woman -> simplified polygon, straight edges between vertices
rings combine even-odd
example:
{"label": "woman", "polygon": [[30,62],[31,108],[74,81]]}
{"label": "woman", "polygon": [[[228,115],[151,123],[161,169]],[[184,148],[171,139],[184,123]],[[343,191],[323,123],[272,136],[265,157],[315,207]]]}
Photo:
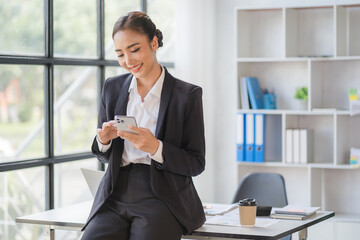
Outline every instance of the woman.
{"label": "woman", "polygon": [[[115,23],[113,31],[113,39],[119,64],[131,73],[110,78],[104,84],[98,120],[98,130],[91,149],[99,160],[109,165],[99,186],[82,239],[87,240],[101,239],[164,240],[180,239],[182,234],[190,233],[204,223],[205,219],[202,205],[191,178],[203,172],[205,165],[205,146],[202,101],[202,88],[179,80],[168,73],[167,69],[159,64],[156,57],[156,52],[162,45],[162,34],[147,15],[141,12],[130,12]],[[139,127],[129,126],[136,134],[117,130],[114,126],[114,115],[134,116]]]}

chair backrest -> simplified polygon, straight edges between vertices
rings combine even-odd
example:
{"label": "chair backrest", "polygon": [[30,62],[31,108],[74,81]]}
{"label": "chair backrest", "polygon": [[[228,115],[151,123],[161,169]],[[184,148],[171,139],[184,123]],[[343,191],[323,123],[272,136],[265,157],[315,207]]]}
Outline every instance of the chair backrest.
{"label": "chair backrest", "polygon": [[284,178],[280,174],[274,173],[250,173],[243,178],[238,188],[234,198],[233,203],[245,198],[255,198],[257,202],[258,206],[284,207],[288,204],[285,186]]}

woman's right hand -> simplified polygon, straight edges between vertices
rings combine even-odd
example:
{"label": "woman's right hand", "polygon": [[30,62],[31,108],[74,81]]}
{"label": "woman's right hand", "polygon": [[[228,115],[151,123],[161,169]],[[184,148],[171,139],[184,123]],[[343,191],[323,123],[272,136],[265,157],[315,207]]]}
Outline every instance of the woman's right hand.
{"label": "woman's right hand", "polygon": [[105,145],[109,144],[111,140],[117,138],[117,128],[112,125],[116,124],[115,120],[111,120],[113,121],[105,122],[103,123],[102,128],[103,129],[97,129],[97,139],[104,145]]}

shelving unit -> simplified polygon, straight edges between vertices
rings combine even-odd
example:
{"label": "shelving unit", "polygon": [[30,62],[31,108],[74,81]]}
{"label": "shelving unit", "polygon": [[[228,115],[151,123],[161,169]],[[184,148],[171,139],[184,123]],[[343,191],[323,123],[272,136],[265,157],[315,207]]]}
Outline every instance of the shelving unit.
{"label": "shelving unit", "polygon": [[[349,165],[350,147],[360,148],[360,116],[350,116],[348,97],[348,88],[353,87],[360,88],[360,27],[360,5],[338,5],[295,7],[284,7],[236,9],[236,54],[235,58],[238,83],[243,76],[254,76],[258,78],[261,88],[276,92],[277,110],[242,110],[240,102],[237,113],[265,113],[265,163],[242,162],[238,164],[238,182],[249,172],[277,172],[283,175],[286,182],[289,202],[293,204],[320,206],[324,210],[333,210],[342,216],[335,223],[353,222],[359,229],[360,221],[356,217],[360,215],[360,204],[343,205],[343,199],[349,199],[352,203],[360,201],[360,193],[356,193],[351,189],[353,184],[360,185],[360,167]],[[314,154],[307,164],[290,164],[285,162],[285,133],[288,128],[299,128],[312,129],[314,134]],[[296,89],[304,86],[308,87],[308,101],[306,105],[301,104],[294,97]]]}

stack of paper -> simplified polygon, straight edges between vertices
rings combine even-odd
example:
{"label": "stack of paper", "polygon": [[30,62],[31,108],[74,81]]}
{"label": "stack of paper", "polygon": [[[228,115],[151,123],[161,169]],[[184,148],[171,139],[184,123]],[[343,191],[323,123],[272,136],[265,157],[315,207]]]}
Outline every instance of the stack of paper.
{"label": "stack of paper", "polygon": [[[240,217],[237,203],[235,208],[232,207],[235,205],[226,205],[216,206],[218,205],[210,206],[204,206],[204,209],[210,210],[211,209],[213,211],[206,211],[206,219],[207,217],[205,224],[214,225],[219,225],[236,226],[241,227],[240,222]],[[277,220],[269,218],[260,217],[256,217],[255,224],[256,225],[252,227],[263,227],[265,228],[270,226],[279,222],[279,220]],[[216,214],[216,215],[213,213],[221,213],[220,215]],[[233,209],[229,211],[228,212],[229,209]],[[211,214],[208,213],[211,212]]]}

